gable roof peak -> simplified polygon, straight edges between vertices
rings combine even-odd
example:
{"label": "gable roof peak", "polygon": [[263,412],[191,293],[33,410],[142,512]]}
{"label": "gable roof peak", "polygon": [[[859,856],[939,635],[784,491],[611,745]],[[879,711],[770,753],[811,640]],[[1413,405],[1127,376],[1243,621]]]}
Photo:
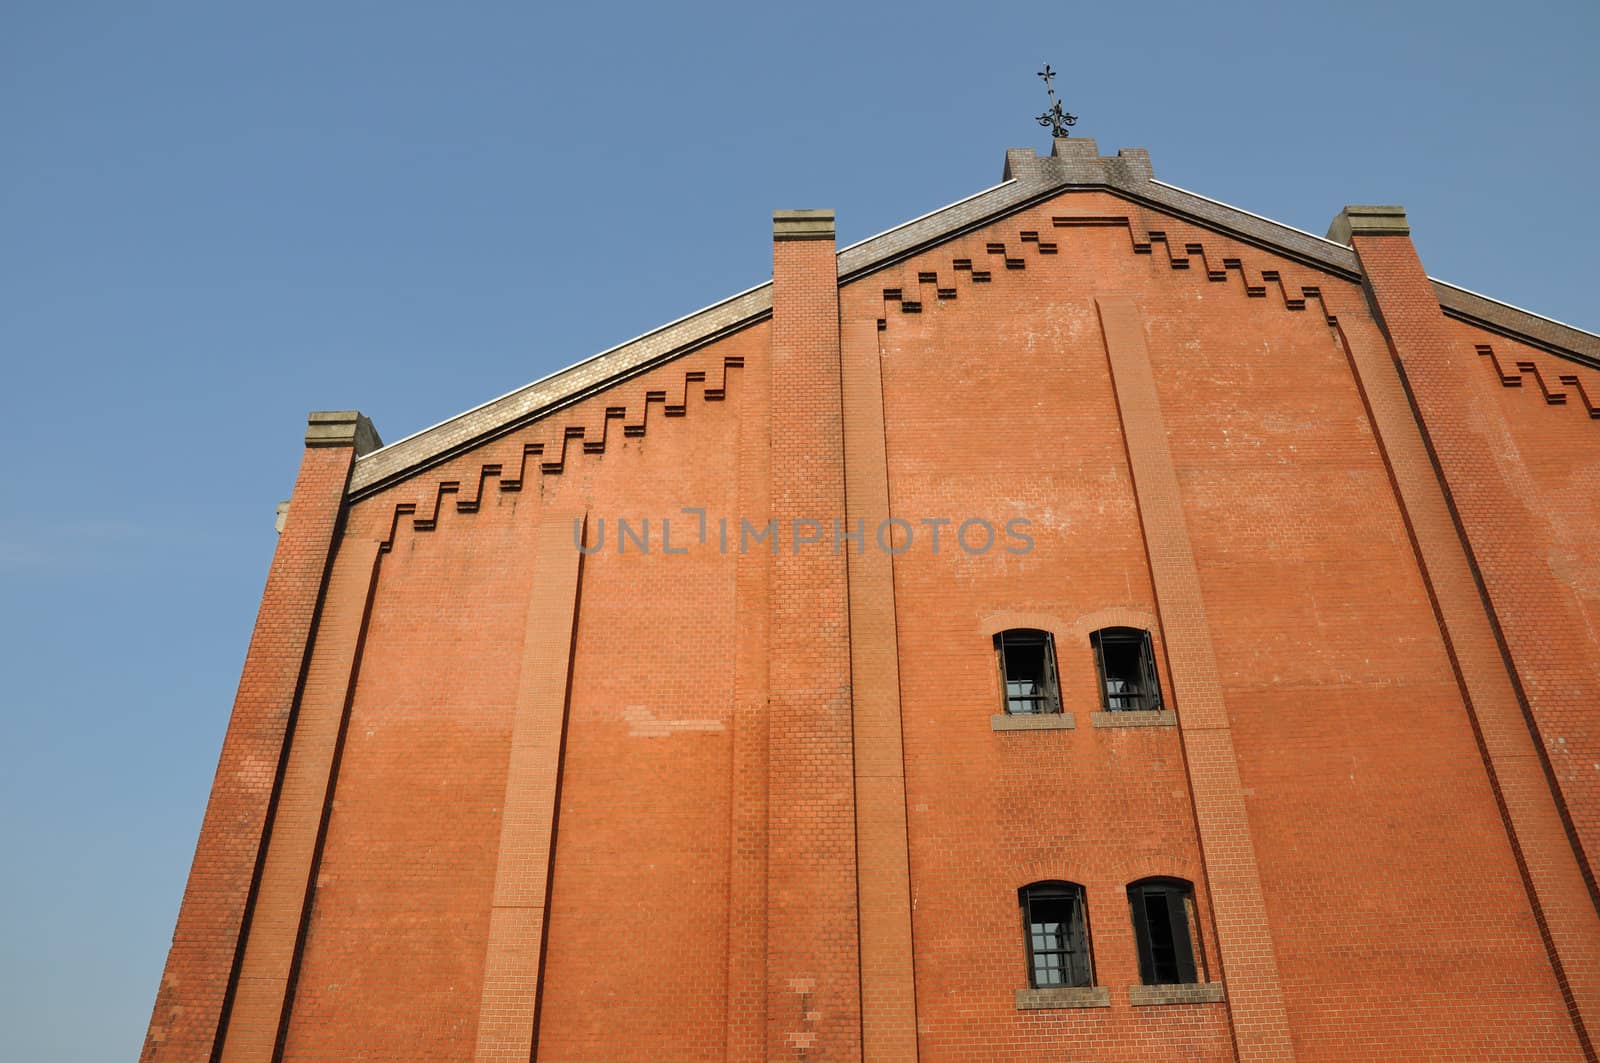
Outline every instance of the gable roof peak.
{"label": "gable roof peak", "polygon": [[1003,179],[1032,184],[1061,185],[1088,185],[1103,184],[1127,187],[1148,183],[1154,179],[1148,150],[1143,148],[1122,148],[1113,156],[1100,156],[1095,138],[1054,137],[1050,156],[1040,156],[1031,148],[1007,149]]}
{"label": "gable roof peak", "polygon": [[[1093,137],[1057,137],[1046,157],[1031,148],[1007,149],[1002,182],[837,251],[837,276],[842,284],[901,261],[932,246],[1072,189],[1104,189],[1131,201],[1351,281],[1360,281],[1360,265],[1337,224],[1328,239],[1155,179],[1147,149],[1125,147],[1112,156],[1102,156]],[[769,280],[356,459],[349,487],[350,497],[359,497],[728,334],[771,317],[772,285]],[[1588,366],[1600,368],[1600,337],[1434,279],[1434,287],[1444,314],[1508,335]],[[783,212],[775,214],[775,237],[817,235],[832,228],[831,212]],[[1341,216],[1394,231],[1404,222],[1397,207],[1351,207]]]}

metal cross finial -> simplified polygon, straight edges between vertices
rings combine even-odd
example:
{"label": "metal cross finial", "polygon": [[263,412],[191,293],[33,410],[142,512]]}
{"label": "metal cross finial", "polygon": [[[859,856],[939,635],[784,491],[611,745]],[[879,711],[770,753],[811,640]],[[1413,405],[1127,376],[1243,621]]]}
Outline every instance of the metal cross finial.
{"label": "metal cross finial", "polygon": [[1051,128],[1053,137],[1069,137],[1068,129],[1078,121],[1077,116],[1065,112],[1060,101],[1056,96],[1053,90],[1052,82],[1056,74],[1049,65],[1045,64],[1042,70],[1036,74],[1045,82],[1048,95],[1052,102],[1051,108],[1036,118],[1039,125]]}

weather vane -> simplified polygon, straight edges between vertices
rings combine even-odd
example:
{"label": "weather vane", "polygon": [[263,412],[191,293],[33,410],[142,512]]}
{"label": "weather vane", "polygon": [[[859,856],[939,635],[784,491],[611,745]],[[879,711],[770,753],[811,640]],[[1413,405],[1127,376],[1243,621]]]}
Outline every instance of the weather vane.
{"label": "weather vane", "polygon": [[1049,110],[1037,117],[1038,125],[1051,128],[1053,137],[1070,137],[1068,129],[1078,121],[1077,116],[1065,112],[1060,101],[1053,91],[1052,83],[1055,73],[1047,63],[1037,75],[1044,81],[1052,104]]}

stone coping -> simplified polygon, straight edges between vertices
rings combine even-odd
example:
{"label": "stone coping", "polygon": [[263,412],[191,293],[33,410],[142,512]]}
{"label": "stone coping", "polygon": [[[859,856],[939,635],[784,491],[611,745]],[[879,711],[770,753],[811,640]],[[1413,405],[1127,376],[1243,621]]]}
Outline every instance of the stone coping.
{"label": "stone coping", "polygon": [[1348,205],[1333,219],[1327,234],[1327,240],[1349,246],[1354,236],[1396,235],[1407,236],[1411,233],[1404,208],[1397,205]]}
{"label": "stone coping", "polygon": [[790,240],[831,239],[835,237],[835,216],[833,210],[820,209],[786,210],[773,211],[773,236],[776,241]]}
{"label": "stone coping", "polygon": [[306,447],[335,446],[352,446],[359,456],[381,449],[382,443],[370,419],[354,409],[341,411],[314,411],[308,414],[305,441]]}

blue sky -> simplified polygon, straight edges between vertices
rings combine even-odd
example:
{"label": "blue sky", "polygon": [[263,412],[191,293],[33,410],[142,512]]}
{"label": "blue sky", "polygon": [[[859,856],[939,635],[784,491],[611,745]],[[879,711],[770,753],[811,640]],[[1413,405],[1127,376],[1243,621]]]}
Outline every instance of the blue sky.
{"label": "blue sky", "polygon": [[1059,70],[1058,90],[1103,151],[1148,146],[1158,178],[1320,234],[1344,203],[1404,203],[1425,265],[1434,275],[1595,331],[1600,215],[1592,198],[1600,151],[1600,6],[1593,4],[1091,5],[1048,4],[576,5],[299,2],[98,4],[12,0],[0,15],[0,438],[11,469],[0,511],[0,1019],[12,1060],[134,1059],[144,1033],[271,550],[274,504],[291,490],[306,410],[359,407],[391,441],[767,277],[772,208],[834,207],[845,244],[995,183],[1007,145],[1045,147],[1040,63]]}

